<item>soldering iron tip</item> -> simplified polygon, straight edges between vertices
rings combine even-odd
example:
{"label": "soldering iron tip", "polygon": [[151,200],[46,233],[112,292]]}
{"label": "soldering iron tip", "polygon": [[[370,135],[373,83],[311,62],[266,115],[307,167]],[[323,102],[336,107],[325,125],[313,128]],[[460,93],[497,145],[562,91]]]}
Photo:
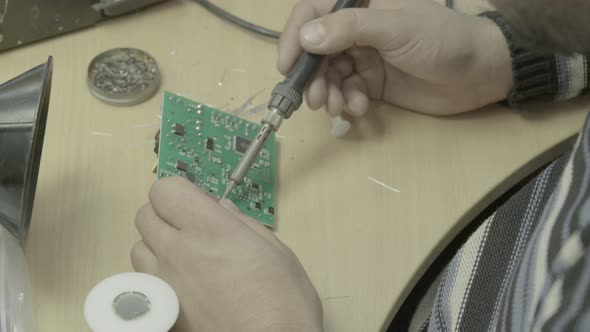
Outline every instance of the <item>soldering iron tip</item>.
{"label": "soldering iron tip", "polygon": [[232,180],[231,180],[227,187],[227,188],[225,192],[221,198],[222,199],[226,199],[231,191],[235,188],[236,184],[236,182]]}

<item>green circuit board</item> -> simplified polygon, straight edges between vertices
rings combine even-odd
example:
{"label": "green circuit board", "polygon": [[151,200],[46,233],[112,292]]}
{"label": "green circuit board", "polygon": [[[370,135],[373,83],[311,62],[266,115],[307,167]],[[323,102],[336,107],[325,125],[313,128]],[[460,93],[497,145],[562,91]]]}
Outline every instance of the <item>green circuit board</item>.
{"label": "green circuit board", "polygon": [[[169,176],[183,176],[196,185],[208,191],[218,198],[225,192],[231,173],[240,160],[252,140],[260,129],[260,125],[165,91],[163,101],[157,174],[159,178]],[[228,197],[245,214],[270,227],[275,225],[275,138],[274,133],[269,139],[243,183],[232,191]]]}

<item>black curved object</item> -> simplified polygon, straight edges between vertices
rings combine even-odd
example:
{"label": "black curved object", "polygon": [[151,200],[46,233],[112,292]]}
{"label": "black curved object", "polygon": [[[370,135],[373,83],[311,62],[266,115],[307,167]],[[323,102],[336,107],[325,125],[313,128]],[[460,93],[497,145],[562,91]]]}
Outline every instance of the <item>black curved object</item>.
{"label": "black curved object", "polygon": [[5,83],[0,86],[0,224],[16,236],[21,244],[25,241],[30,224],[41,157],[49,104],[52,72],[52,57],[46,63],[38,66]]}

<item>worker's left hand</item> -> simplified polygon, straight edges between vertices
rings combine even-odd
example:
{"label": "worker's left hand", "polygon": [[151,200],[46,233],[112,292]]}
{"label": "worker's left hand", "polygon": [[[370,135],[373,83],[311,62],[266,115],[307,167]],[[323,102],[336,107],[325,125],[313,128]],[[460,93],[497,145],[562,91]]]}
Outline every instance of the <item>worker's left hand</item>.
{"label": "worker's left hand", "polygon": [[322,331],[323,313],[318,295],[296,256],[267,229],[255,220],[245,216],[229,201],[218,202],[206,193],[182,178],[165,178],[154,184],[150,193],[150,202],[140,209],[136,217],[136,225],[143,239],[134,246],[131,255],[134,268],[138,271],[155,275],[168,282],[175,289],[180,301],[181,313],[175,329],[185,331]]}

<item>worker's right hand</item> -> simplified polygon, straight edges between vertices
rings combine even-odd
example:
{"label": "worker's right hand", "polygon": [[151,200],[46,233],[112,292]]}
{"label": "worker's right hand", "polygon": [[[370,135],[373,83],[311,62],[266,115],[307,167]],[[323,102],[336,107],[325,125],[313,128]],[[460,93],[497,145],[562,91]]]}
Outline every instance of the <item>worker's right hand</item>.
{"label": "worker's right hand", "polygon": [[512,74],[510,57],[506,41],[498,27],[492,21],[485,18],[461,14],[429,0],[377,0],[365,1],[367,8],[347,9],[328,14],[336,0],[301,0],[293,10],[280,39],[278,66],[280,72],[286,75],[303,49],[310,53],[330,55],[306,90],[306,100],[311,109],[325,108],[333,117],[344,111],[360,116],[369,110],[369,99],[378,100],[419,112],[437,115],[445,115],[469,111],[505,99],[512,86]]}

